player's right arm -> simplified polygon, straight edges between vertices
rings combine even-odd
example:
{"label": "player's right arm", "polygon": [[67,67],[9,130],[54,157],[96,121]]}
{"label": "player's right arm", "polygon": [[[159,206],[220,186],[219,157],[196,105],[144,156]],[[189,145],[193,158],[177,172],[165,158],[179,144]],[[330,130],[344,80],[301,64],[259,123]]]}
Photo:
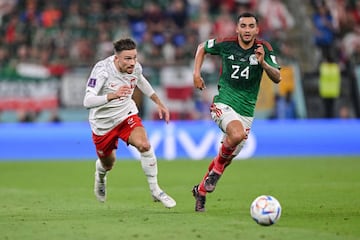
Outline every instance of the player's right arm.
{"label": "player's right arm", "polygon": [[100,92],[108,78],[109,75],[106,70],[104,61],[100,63],[96,64],[91,73],[89,78],[87,82],[86,92],[84,97],[83,104],[86,108],[90,108],[97,107],[104,105],[110,101],[124,97],[131,94],[131,88],[125,85],[120,87],[117,91],[108,93],[100,96]]}
{"label": "player's right arm", "polygon": [[106,81],[108,77],[108,75],[106,71],[105,70],[104,63],[99,63],[94,66],[94,67],[88,79],[87,84],[85,95],[83,102],[83,105],[87,108],[91,108],[101,106],[105,104],[109,101],[109,97],[111,100],[113,96],[101,95],[99,94]]}
{"label": "player's right arm", "polygon": [[204,61],[206,52],[205,51],[205,43],[203,42],[198,45],[197,50],[195,55],[194,64],[193,79],[194,87],[198,89],[202,90],[206,88],[205,83],[202,77],[201,76],[201,68]]}

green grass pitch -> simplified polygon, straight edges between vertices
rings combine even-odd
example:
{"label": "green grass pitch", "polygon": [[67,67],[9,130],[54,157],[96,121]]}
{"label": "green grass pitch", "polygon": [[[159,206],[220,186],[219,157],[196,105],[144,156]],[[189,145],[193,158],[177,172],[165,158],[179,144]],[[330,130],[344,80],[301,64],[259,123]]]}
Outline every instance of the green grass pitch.
{"label": "green grass pitch", "polygon": [[[205,213],[194,213],[194,200],[191,194],[191,187],[200,181],[210,160],[194,161],[187,160],[169,161],[159,160],[159,185],[177,200],[177,206],[173,209],[166,209],[159,203],[153,203],[139,161],[118,160],[108,177],[108,198],[105,204],[98,203],[93,194],[94,161],[64,161],[0,162],[0,239],[9,240],[54,240],[131,239],[164,240],[221,239],[308,240],[351,240],[360,239],[360,157],[254,159],[235,161],[227,170],[218,184],[216,191],[208,195]],[[269,194],[274,196],[280,201],[283,211],[279,222],[269,227],[258,226],[249,216],[249,207],[253,199],[261,194]]]}

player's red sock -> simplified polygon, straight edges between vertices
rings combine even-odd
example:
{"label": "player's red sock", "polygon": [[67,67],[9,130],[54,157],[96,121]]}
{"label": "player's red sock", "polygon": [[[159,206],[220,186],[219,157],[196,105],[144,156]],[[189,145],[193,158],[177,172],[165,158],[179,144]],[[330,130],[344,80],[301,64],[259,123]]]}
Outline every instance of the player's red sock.
{"label": "player's red sock", "polygon": [[221,146],[221,147],[217,157],[213,160],[214,162],[214,166],[212,170],[217,173],[220,174],[221,174],[224,172],[225,166],[226,165],[231,161],[232,155],[235,149],[235,147],[232,147],[228,144],[226,138]]}

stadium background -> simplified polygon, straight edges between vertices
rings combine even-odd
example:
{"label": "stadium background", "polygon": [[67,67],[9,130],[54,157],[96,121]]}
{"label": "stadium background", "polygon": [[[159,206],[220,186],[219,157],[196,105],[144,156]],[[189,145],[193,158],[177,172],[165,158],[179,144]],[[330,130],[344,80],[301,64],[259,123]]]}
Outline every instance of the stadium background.
{"label": "stadium background", "polygon": [[[256,113],[256,119],[252,133],[252,141],[244,158],[260,156],[341,155],[359,155],[360,79],[360,34],[359,1],[325,1],[332,19],[331,41],[324,44],[315,41],[316,31],[314,16],[319,14],[321,1],[236,0],[218,1],[185,0],[131,1],[108,0],[98,1],[46,1],[34,0],[4,1],[0,3],[0,32],[2,36],[0,43],[0,159],[42,159],[46,160],[75,158],[84,159],[95,158],[87,120],[87,110],[82,107],[82,102],[86,80],[92,65],[98,60],[112,53],[112,41],[123,36],[131,36],[137,41],[139,48],[139,61],[144,65],[144,73],[159,94],[169,106],[173,122],[169,127],[157,121],[152,104],[138,93],[134,96],[138,104],[159,157],[171,160],[180,157],[199,159],[213,156],[216,152],[218,131],[209,119],[208,106],[216,89],[218,63],[216,58],[208,57],[203,70],[209,88],[200,94],[192,88],[192,61],[197,44],[208,38],[233,34],[233,19],[241,12],[248,10],[256,12],[259,16],[261,24],[261,37],[270,42],[279,56],[284,81],[278,87],[267,81],[263,81]],[[329,53],[341,73],[338,94],[333,95],[334,114],[325,117],[325,102],[319,91],[320,81],[320,66],[324,61]],[[137,157],[123,146],[119,150],[119,157],[128,158]],[[205,148],[201,154],[196,151],[201,147]],[[39,151],[45,147],[49,150],[45,153]]]}

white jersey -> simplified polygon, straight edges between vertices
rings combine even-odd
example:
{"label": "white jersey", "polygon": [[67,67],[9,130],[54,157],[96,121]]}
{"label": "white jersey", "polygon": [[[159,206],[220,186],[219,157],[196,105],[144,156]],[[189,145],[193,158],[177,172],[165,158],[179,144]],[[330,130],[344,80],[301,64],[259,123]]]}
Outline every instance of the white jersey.
{"label": "white jersey", "polygon": [[103,135],[127,118],[127,117],[138,113],[138,109],[132,97],[135,87],[138,86],[140,90],[148,96],[150,96],[154,93],[153,89],[145,78],[142,73],[142,66],[138,63],[136,63],[134,70],[132,74],[124,73],[120,72],[115,66],[114,61],[114,55],[98,62],[93,68],[87,82],[86,93],[85,98],[93,96],[104,96],[105,99],[108,93],[112,93],[124,85],[131,86],[132,93],[126,97],[121,98],[109,101],[105,100],[103,104],[99,106],[91,107],[89,113],[89,121],[92,131],[97,135]]}

